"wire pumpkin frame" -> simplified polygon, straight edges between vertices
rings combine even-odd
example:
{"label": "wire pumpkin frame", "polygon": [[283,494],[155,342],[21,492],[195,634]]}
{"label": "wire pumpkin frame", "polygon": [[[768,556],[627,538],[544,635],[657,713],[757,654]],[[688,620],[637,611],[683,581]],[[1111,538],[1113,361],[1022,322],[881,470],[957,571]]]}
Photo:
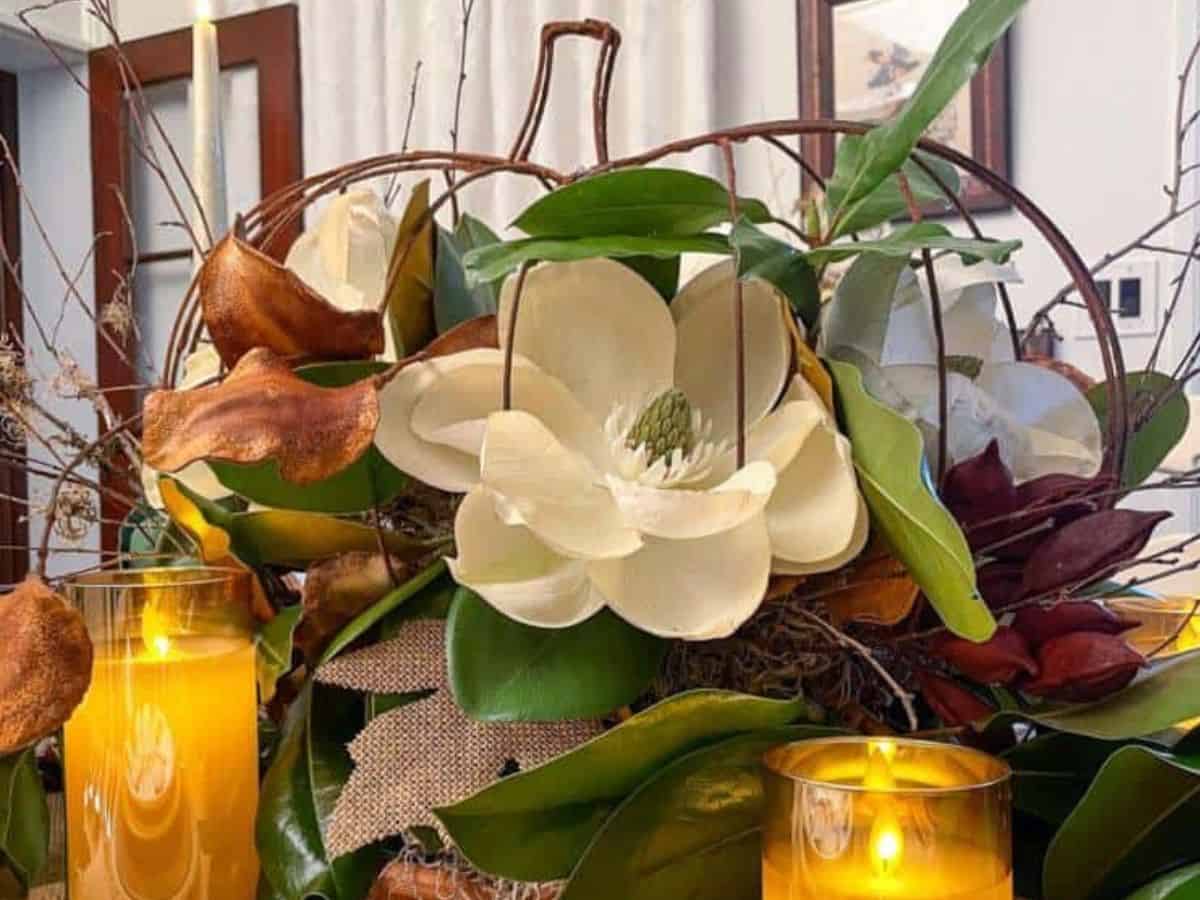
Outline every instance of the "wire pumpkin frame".
{"label": "wire pumpkin frame", "polygon": [[[270,195],[237,219],[235,234],[266,254],[280,256],[287,248],[279,246],[282,231],[317,201],[361,182],[408,172],[442,172],[448,188],[433,200],[413,231],[418,234],[466,185],[504,173],[536,179],[549,191],[585,178],[627,168],[642,166],[707,147],[719,147],[725,164],[725,183],[736,210],[736,173],[733,146],[758,139],[792,159],[819,187],[824,187],[821,177],[800,152],[786,145],[783,138],[817,135],[863,135],[873,127],[867,123],[828,119],[763,121],[678,139],[632,155],[611,160],[608,149],[607,120],[613,72],[621,42],[620,32],[609,22],[591,20],[548,22],[542,29],[533,87],[521,126],[507,156],[456,150],[419,150],[378,155],[313,175]],[[1101,482],[1119,483],[1130,435],[1124,358],[1112,316],[1080,254],[1048,215],[1005,178],[953,148],[928,138],[919,140],[918,149],[973,176],[1007,200],[1036,230],[1057,255],[1087,310],[1097,341],[1106,380],[1109,413]],[[567,36],[585,37],[601,44],[592,89],[593,135],[596,164],[565,173],[530,159],[543,120],[550,89],[556,41]],[[184,358],[198,343],[203,329],[196,277],[181,304],[171,332],[164,367],[164,387],[175,384]],[[735,282],[734,296],[737,363],[738,456],[741,463],[745,450],[744,355],[740,282]],[[975,238],[983,238],[983,231],[956,193],[916,154],[911,159],[935,183]],[[1006,287],[998,286],[1016,358],[1022,357],[1021,338]],[[504,409],[511,408],[512,345],[509,341],[503,386]],[[531,264],[526,262],[519,272],[509,334],[516,330],[523,277]],[[394,256],[391,277],[398,272],[415,240]],[[1095,498],[1104,506],[1113,506],[1119,495],[1107,490]],[[943,353],[938,361],[943,401],[945,396],[946,361]],[[936,278],[930,269],[931,295],[937,296]],[[940,307],[934,302],[935,324],[940,325]]]}

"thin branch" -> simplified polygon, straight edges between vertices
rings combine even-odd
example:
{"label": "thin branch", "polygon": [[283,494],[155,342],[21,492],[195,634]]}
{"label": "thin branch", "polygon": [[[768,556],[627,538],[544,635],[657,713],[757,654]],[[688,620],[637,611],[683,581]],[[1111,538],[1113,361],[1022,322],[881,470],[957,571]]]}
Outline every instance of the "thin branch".
{"label": "thin branch", "polygon": [[[475,0],[461,0],[462,19],[461,24],[459,70],[456,84],[453,121],[450,133],[452,152],[457,152],[459,144],[461,111],[462,107],[464,86],[467,79],[466,66],[470,19],[475,5]],[[455,228],[461,218],[457,196],[452,193],[451,198],[452,221]],[[454,170],[446,170],[445,176],[449,189],[454,187]]]}
{"label": "thin branch", "polygon": [[[418,59],[415,64],[409,90],[409,104],[404,132],[402,138],[401,153],[407,153],[414,118],[415,108],[422,64],[422,60]],[[384,196],[385,206],[390,207],[395,200],[399,192],[399,171],[392,175]]]}

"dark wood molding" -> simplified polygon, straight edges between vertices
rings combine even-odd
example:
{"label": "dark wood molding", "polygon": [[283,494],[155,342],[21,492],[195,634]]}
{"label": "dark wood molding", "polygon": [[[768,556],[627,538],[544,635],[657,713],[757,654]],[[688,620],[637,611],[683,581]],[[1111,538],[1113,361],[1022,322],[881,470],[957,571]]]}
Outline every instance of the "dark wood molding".
{"label": "dark wood molding", "polygon": [[[799,115],[800,119],[829,118],[835,115],[833,7],[853,0],[796,0]],[[1009,39],[1007,34],[996,46],[988,63],[972,80],[972,138],[974,158],[1007,180],[1010,176]],[[806,137],[802,140],[801,151],[818,172],[826,176],[832,172],[836,145],[834,135]],[[963,200],[971,212],[1006,209],[1009,205],[1002,197],[977,182],[968,181]]]}
{"label": "dark wood molding", "polygon": [[[15,548],[28,544],[28,526],[25,520],[25,510],[20,500],[27,497],[28,487],[26,473],[14,465],[0,462],[0,539],[0,584],[11,584],[23,578],[28,568],[28,553]],[[21,259],[20,204],[14,173],[0,163],[0,238],[11,260]],[[19,162],[18,87],[17,76],[0,70],[0,132]],[[7,335],[23,338],[23,308],[19,285],[9,272],[0,267],[0,328]],[[24,445],[11,445],[0,433],[0,448],[6,452],[24,453]]]}
{"label": "dark wood molding", "polygon": [[[260,185],[264,197],[302,178],[302,125],[298,14],[295,5],[285,5],[218,21],[220,64],[223,69],[252,66],[257,68],[260,148]],[[109,47],[90,53],[91,128],[94,222],[95,233],[111,235],[97,245],[95,269],[97,310],[115,292],[131,256],[119,196],[125,196],[130,168],[128,126],[122,86],[115,55]],[[124,44],[123,50],[139,81],[145,86],[191,77],[192,56],[191,30],[186,28]],[[97,374],[101,388],[135,384],[138,378],[107,340],[97,337]],[[134,390],[110,392],[109,399],[115,414],[124,419],[136,414],[141,399]],[[267,252],[281,259],[301,229],[298,223],[283,232]],[[128,510],[108,499],[104,500],[104,519],[120,521]],[[104,549],[116,549],[118,526],[105,525],[103,532]],[[126,358],[135,359],[136,346],[126,346]]]}

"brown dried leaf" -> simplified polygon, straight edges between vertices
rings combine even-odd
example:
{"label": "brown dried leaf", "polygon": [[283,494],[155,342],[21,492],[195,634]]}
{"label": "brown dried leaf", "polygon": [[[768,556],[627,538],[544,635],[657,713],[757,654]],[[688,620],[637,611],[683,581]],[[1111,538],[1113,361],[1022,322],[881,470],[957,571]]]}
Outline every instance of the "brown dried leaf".
{"label": "brown dried leaf", "polygon": [[409,578],[413,571],[405,562],[393,556],[390,570],[381,553],[351,552],[311,565],[307,571],[303,588],[304,613],[295,633],[295,643],[309,660],[318,657],[330,639],[359,614],[394,589],[397,583],[392,577],[393,571],[401,583]]}
{"label": "brown dried leaf", "polygon": [[[486,881],[474,880],[463,874],[440,869],[436,864],[424,864],[397,859],[382,870],[368,895],[367,900],[458,900],[499,900],[510,895],[508,891],[502,892],[497,886]],[[553,900],[559,896],[560,890],[557,886],[546,885],[522,893],[520,896],[529,900]]]}
{"label": "brown dried leaf", "polygon": [[919,594],[919,587],[909,576],[903,564],[892,555],[885,541],[876,534],[858,559],[833,573],[810,578],[806,590],[822,597],[835,626],[851,622],[888,626],[897,624],[907,618]]}
{"label": "brown dried leaf", "polygon": [[82,700],[90,681],[93,658],[93,648],[80,614],[36,576],[31,575],[10,593],[0,597],[0,694],[0,756],[15,752],[57,730]]}
{"label": "brown dried leaf", "polygon": [[498,327],[496,314],[477,317],[464,321],[440,335],[428,344],[420,354],[422,358],[431,358],[449,355],[475,349],[499,349]]}
{"label": "brown dried leaf", "polygon": [[1120,636],[1106,633],[1077,631],[1048,640],[1039,650],[1040,676],[1022,685],[1022,690],[1028,693],[1070,702],[1088,702],[1101,699],[1128,685],[1145,663],[1145,659]]}
{"label": "brown dried leaf", "polygon": [[255,347],[266,347],[281,356],[320,360],[342,360],[371,358],[384,350],[383,316],[377,311],[345,311],[337,308],[306,285],[298,276],[231,234],[213,249],[200,273],[199,289],[204,320],[222,361],[230,368]]}
{"label": "brown dried leaf", "polygon": [[425,219],[429,206],[429,182],[427,178],[415,187],[400,223],[389,269],[389,282],[386,305],[389,323],[399,356],[411,355],[426,347],[437,332],[433,307],[435,252],[435,233],[432,219]]}
{"label": "brown dried leaf", "polygon": [[986,719],[995,711],[994,707],[987,703],[972,691],[952,679],[926,671],[918,670],[916,674],[922,695],[930,707],[946,726],[955,727]]}
{"label": "brown dried leaf", "polygon": [[1000,626],[989,641],[977,643],[945,633],[930,641],[929,648],[931,654],[944,660],[973,681],[983,684],[1009,684],[1022,675],[1037,676],[1038,666],[1024,637],[1011,627]]}
{"label": "brown dried leaf", "polygon": [[1116,634],[1138,627],[1141,623],[1109,608],[1088,600],[1060,602],[1051,607],[1035,606],[1025,607],[1017,611],[1012,624],[1026,639],[1032,647],[1037,648],[1051,639],[1073,632],[1083,631]]}
{"label": "brown dried leaf", "polygon": [[338,389],[314,386],[294,375],[286,363],[268,349],[259,348],[245,355],[221,384],[190,390],[162,390],[151,393],[145,403],[143,450],[146,463],[159,471],[174,472],[199,459],[215,459],[244,464],[275,460],[284,479],[302,485],[330,477],[356,461],[372,444],[380,413],[375,379],[367,379]]}

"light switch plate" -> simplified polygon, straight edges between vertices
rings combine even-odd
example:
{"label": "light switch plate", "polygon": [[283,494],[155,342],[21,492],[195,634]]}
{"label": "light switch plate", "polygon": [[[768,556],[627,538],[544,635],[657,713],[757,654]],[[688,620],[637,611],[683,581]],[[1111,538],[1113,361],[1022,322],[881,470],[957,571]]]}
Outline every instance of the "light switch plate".
{"label": "light switch plate", "polygon": [[[1157,334],[1160,322],[1160,268],[1158,260],[1151,258],[1118,261],[1105,268],[1096,278],[1101,295],[1108,300],[1117,334],[1124,336],[1152,336]],[[1081,311],[1076,320],[1080,324],[1076,336],[1082,339],[1095,339],[1095,333],[1087,316]]]}

